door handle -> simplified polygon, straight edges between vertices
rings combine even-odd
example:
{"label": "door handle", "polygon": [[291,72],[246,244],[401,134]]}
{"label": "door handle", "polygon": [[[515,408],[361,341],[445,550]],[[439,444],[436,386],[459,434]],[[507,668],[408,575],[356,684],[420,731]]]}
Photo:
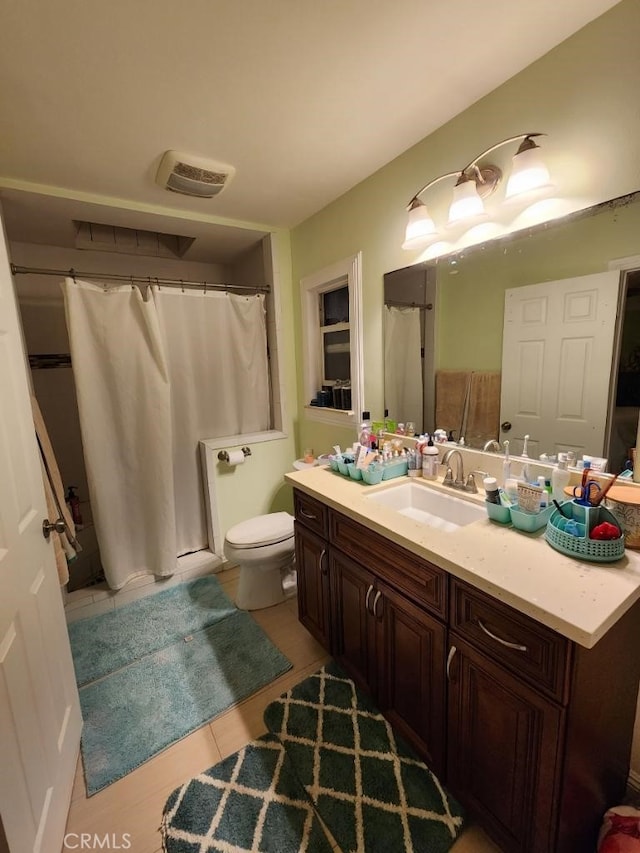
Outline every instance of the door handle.
{"label": "door handle", "polygon": [[370,609],[369,606],[369,598],[373,590],[373,585],[369,585],[368,589],[367,590],[365,601],[365,609],[371,614],[369,615],[374,615]]}
{"label": "door handle", "polygon": [[456,646],[452,645],[449,652],[447,659],[446,668],[446,675],[447,681],[451,681],[450,674],[450,667],[457,650]]}
{"label": "door handle", "polygon": [[48,541],[52,532],[56,532],[60,534],[64,533],[66,530],[66,525],[63,518],[59,518],[54,522],[50,522],[49,519],[45,518],[42,523],[42,531],[44,538]]}
{"label": "door handle", "polygon": [[382,609],[380,614],[377,613],[377,605],[382,595],[381,591],[378,590],[375,597],[372,607],[371,611],[374,618],[379,618],[382,614]]}
{"label": "door handle", "polygon": [[324,562],[324,558],[325,558],[327,554],[326,549],[323,548],[320,554],[319,559],[319,565],[321,574],[326,575],[328,571],[327,567]]}
{"label": "door handle", "polygon": [[506,432],[510,431],[512,427],[512,423],[509,421],[503,421],[500,426],[502,431]]}

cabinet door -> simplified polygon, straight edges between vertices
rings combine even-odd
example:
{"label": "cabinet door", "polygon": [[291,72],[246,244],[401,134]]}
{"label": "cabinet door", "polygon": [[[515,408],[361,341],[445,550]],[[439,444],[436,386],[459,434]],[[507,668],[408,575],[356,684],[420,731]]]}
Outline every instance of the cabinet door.
{"label": "cabinet door", "polygon": [[444,773],[445,753],[445,628],[443,624],[385,585],[379,583],[371,605],[374,617],[383,624],[378,632],[380,647],[378,655],[379,675],[379,686],[378,698],[381,709],[392,725],[421,755],[432,770],[439,775]]}
{"label": "cabinet door", "polygon": [[376,681],[375,652],[375,622],[372,617],[370,610],[374,595],[374,576],[356,563],[332,549],[330,556],[330,567],[332,590],[332,599],[334,603],[334,655],[336,659],[359,686],[375,695],[377,686]]}
{"label": "cabinet door", "polygon": [[563,713],[562,709],[508,672],[484,657],[452,632],[450,636],[449,675],[448,786],[504,848],[512,853],[548,853],[554,849],[555,803],[558,799],[558,779]]}
{"label": "cabinet door", "polygon": [[328,547],[326,541],[317,536],[296,521],[295,526],[295,545],[299,617],[300,621],[326,650],[331,650],[330,591],[328,572]]}

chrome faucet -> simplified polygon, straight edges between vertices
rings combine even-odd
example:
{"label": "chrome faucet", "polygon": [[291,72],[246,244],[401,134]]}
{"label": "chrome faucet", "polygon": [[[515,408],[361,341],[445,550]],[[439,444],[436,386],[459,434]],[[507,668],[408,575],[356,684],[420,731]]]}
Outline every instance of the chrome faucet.
{"label": "chrome faucet", "polygon": [[[442,459],[442,464],[447,466],[445,477],[443,481],[443,485],[461,489],[464,488],[464,481],[463,458],[461,453],[457,448],[453,448],[446,451]],[[449,464],[454,454],[456,457],[456,475],[454,481],[452,470]]]}
{"label": "chrome faucet", "polygon": [[501,446],[499,442],[495,439],[491,439],[484,444],[483,451],[486,452],[495,450],[497,452],[501,452]]}
{"label": "chrome faucet", "polygon": [[[448,486],[452,488],[471,493],[477,493],[478,491],[474,476],[474,473],[485,473],[481,471],[470,473],[466,480],[464,476],[463,459],[461,452],[456,448],[451,448],[444,453],[442,460],[442,464],[447,466],[445,476],[443,480],[443,485]],[[452,470],[448,462],[456,455],[456,474],[454,479]]]}

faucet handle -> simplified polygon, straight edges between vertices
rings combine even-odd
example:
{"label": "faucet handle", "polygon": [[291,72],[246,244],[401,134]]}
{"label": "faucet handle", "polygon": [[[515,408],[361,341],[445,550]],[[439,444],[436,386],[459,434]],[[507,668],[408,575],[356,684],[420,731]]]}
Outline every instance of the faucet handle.
{"label": "faucet handle", "polygon": [[478,493],[477,485],[475,481],[474,472],[472,472],[468,475],[465,486],[465,491],[475,494]]}
{"label": "faucet handle", "polygon": [[443,480],[443,485],[451,486],[454,483],[453,474],[451,467],[447,467],[444,479]]}

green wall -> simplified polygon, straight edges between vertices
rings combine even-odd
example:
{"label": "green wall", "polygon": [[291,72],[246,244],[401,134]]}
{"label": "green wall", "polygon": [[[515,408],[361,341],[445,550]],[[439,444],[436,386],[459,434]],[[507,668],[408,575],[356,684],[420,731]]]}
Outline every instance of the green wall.
{"label": "green wall", "polygon": [[437,265],[439,294],[438,303],[438,325],[439,329],[437,367],[452,369],[501,370],[502,359],[503,313],[505,289],[604,271],[610,259],[640,255],[640,198],[631,204],[611,209],[607,207],[597,214],[586,216],[578,214],[566,221],[551,224],[527,236],[512,236],[463,253],[453,267],[447,258]]}
{"label": "green wall", "polygon": [[[570,200],[574,210],[637,190],[640,186],[640,112],[637,107],[640,84],[640,52],[637,48],[637,37],[640,32],[640,2],[625,0],[582,30],[293,230],[291,235],[296,335],[298,413],[302,413],[302,337],[298,283],[300,279],[361,250],[363,254],[365,405],[377,418],[383,410],[382,363],[382,285],[384,272],[417,262],[418,255],[400,249],[406,220],[405,208],[412,195],[431,178],[459,168],[488,146],[515,133],[537,130],[547,132],[543,150],[560,198]],[[313,446],[317,453],[330,449],[347,432],[309,422],[300,414],[298,422],[298,446]],[[448,304],[453,307],[438,332],[440,362],[457,351],[456,337],[451,330],[463,301],[461,291],[453,289],[444,299],[440,317]],[[460,312],[462,324],[482,320],[491,326],[496,339],[495,309],[497,304],[501,339],[502,317],[501,289],[487,298],[486,315],[475,314],[471,320]],[[487,365],[495,363],[498,342],[494,340],[481,356]],[[495,303],[489,318],[491,300]]]}

